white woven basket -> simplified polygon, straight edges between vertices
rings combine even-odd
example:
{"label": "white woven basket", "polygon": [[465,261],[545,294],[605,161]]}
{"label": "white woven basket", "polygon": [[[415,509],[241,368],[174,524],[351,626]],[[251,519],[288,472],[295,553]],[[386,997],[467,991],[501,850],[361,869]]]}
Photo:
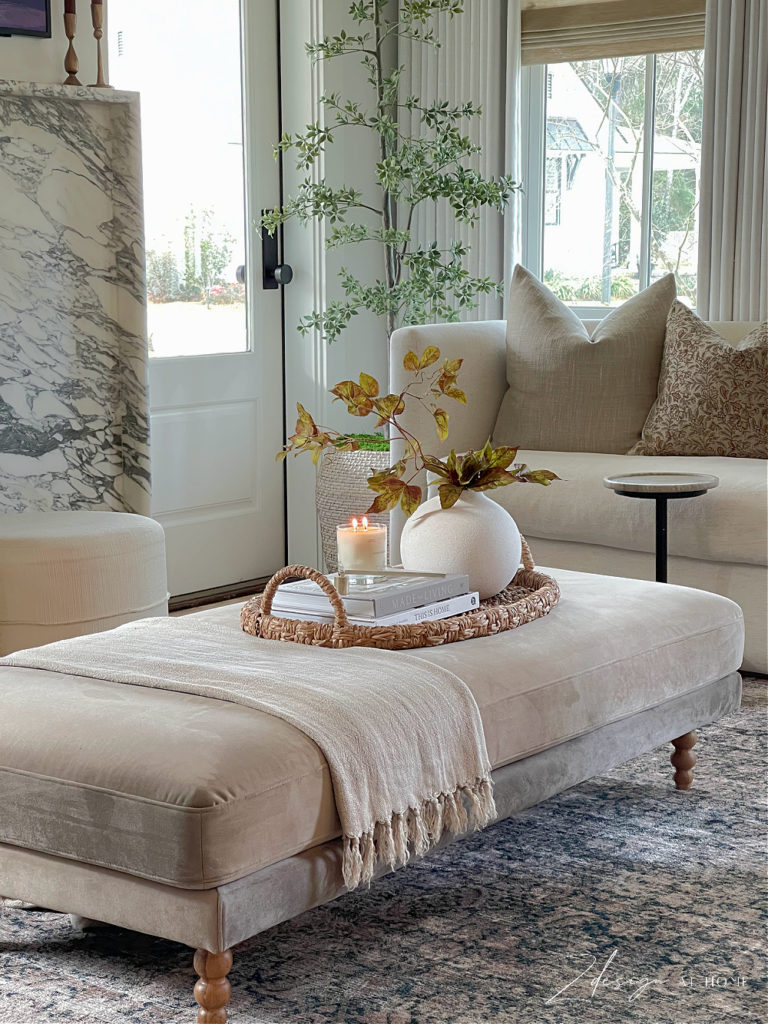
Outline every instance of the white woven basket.
{"label": "white woven basket", "polygon": [[[360,518],[373,501],[375,494],[367,487],[367,478],[373,473],[386,469],[390,463],[390,453],[386,451],[325,452],[319,465],[316,477],[316,508],[320,526],[323,558],[326,572],[337,571],[336,530],[337,525],[348,525],[353,516]],[[370,523],[389,524],[389,513],[368,516]],[[389,560],[389,537],[387,555]]]}

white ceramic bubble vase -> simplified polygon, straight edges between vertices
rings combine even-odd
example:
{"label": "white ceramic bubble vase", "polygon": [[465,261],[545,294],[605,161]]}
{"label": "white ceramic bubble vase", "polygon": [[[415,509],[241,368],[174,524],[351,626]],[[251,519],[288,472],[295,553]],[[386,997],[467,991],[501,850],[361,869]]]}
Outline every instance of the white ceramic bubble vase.
{"label": "white ceramic bubble vase", "polygon": [[509,583],[520,565],[522,545],[519,531],[511,515],[500,505],[481,492],[466,490],[451,508],[442,510],[439,497],[435,497],[422,504],[406,522],[400,541],[401,558],[404,568],[410,571],[454,573],[468,574],[470,581],[470,590],[478,590],[481,600],[495,595]]}

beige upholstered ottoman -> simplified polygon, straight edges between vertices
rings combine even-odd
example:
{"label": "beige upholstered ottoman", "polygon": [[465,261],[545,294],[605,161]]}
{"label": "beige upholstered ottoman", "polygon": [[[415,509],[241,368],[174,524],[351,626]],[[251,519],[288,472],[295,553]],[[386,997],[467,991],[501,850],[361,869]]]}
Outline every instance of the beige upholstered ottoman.
{"label": "beige upholstered ottoman", "polygon": [[[30,668],[0,666],[0,892],[6,896],[178,941],[196,949],[198,1021],[218,1024],[226,1022],[232,947],[256,933],[342,895],[340,824],[327,762],[314,741],[285,720],[229,701]],[[505,634],[408,653],[451,670],[470,687],[479,708],[493,774],[497,812],[502,819],[663,743],[674,742],[675,783],[683,790],[691,786],[696,729],[739,708],[744,618],[735,603],[710,593],[641,581],[549,570],[559,579],[563,598],[549,616]],[[240,637],[237,606],[189,616],[194,620]]]}
{"label": "beige upholstered ottoman", "polygon": [[143,516],[118,512],[74,511],[70,512],[29,512],[0,515],[0,655],[79,635],[110,629],[130,620],[168,614],[164,531],[156,521]]}

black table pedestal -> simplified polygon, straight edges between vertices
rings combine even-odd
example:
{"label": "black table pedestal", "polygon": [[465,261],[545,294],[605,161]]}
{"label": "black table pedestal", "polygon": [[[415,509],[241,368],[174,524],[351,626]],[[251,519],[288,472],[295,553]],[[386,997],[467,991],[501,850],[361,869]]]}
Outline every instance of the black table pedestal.
{"label": "black table pedestal", "polygon": [[668,582],[668,563],[667,526],[668,521],[667,508],[667,502],[671,499],[680,499],[699,496],[706,493],[707,488],[699,490],[683,492],[660,492],[652,493],[621,489],[616,489],[617,494],[628,497],[650,499],[656,502],[655,538],[656,582]]}

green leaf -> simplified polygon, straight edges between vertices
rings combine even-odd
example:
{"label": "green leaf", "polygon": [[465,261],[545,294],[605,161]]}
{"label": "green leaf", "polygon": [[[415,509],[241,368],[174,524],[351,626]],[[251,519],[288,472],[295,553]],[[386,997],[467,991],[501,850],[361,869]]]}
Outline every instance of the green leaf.
{"label": "green leaf", "polygon": [[461,496],[463,488],[457,485],[448,483],[439,485],[438,492],[442,509],[447,509],[452,507]]}

